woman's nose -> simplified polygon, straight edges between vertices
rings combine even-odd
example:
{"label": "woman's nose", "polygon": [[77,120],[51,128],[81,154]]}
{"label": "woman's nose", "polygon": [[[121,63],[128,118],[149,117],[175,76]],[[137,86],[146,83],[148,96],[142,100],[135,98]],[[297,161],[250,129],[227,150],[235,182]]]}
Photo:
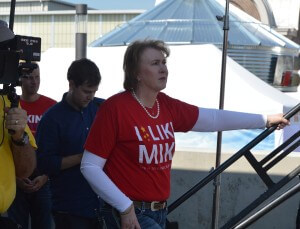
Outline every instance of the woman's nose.
{"label": "woman's nose", "polygon": [[160,64],[161,70],[163,72],[167,72],[168,70],[166,65],[164,64]]}

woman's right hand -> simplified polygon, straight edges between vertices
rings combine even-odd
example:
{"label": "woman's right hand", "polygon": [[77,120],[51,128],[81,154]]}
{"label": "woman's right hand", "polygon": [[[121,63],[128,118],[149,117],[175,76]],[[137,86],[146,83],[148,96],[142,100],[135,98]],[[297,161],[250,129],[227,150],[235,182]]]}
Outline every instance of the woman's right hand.
{"label": "woman's right hand", "polygon": [[266,127],[269,127],[273,125],[278,124],[277,129],[278,130],[283,129],[285,126],[290,124],[289,120],[285,119],[283,116],[283,114],[274,114],[272,115],[268,115],[267,118],[267,122]]}
{"label": "woman's right hand", "polygon": [[[121,219],[121,229],[141,229],[141,228],[137,219],[133,205],[129,206],[130,210],[128,213],[124,214],[121,213],[120,215]],[[127,211],[128,210],[124,211],[127,212]]]}

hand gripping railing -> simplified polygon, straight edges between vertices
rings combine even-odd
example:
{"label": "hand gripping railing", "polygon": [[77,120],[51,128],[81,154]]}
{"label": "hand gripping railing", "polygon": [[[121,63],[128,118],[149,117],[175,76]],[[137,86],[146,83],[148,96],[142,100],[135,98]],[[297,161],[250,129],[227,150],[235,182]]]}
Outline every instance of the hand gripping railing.
{"label": "hand gripping railing", "polygon": [[[265,130],[249,143],[215,169],[198,183],[188,191],[172,203],[168,208],[168,214],[170,213],[185,201],[202,188],[235,162],[243,156],[245,157],[269,189],[256,200],[228,222],[221,228],[232,228],[261,203],[272,195],[296,176],[300,173],[300,165],[294,170],[277,183],[274,183],[270,177],[267,173],[267,171],[300,145],[300,139],[296,139],[300,136],[300,130],[283,143],[259,162],[256,159],[250,151],[252,149],[269,135],[276,130],[278,125],[273,125]],[[288,120],[298,112],[300,111],[300,103],[293,108],[284,115],[284,118],[288,119]],[[274,157],[283,150],[284,150],[281,154],[274,158]],[[273,161],[269,161],[273,158]]]}

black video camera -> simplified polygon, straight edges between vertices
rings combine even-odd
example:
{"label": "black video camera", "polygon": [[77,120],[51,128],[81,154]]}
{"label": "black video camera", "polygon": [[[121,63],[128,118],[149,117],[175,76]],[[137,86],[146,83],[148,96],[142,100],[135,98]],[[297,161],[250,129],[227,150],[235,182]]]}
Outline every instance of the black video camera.
{"label": "black video camera", "polygon": [[[0,42],[0,84],[9,85],[7,84],[15,85],[15,86],[19,85],[19,80],[20,76],[24,74],[28,74],[34,70],[38,66],[31,61],[40,61],[41,53],[41,38],[37,37],[31,37],[27,36],[15,35],[13,39],[6,41]],[[20,63],[21,60],[25,62]]]}

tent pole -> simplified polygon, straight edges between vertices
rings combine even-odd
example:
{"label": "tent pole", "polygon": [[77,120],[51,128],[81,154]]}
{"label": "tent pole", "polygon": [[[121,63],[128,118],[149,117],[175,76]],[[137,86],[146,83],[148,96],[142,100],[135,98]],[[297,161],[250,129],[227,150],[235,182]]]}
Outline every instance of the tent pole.
{"label": "tent pole", "polygon": [[[226,0],[225,15],[223,18],[217,16],[217,20],[221,20],[224,22],[223,31],[224,29],[223,43],[222,60],[221,77],[219,105],[219,109],[223,110],[224,106],[225,85],[226,71],[227,50],[228,42],[229,20],[229,0]],[[217,229],[218,227],[219,212],[220,200],[220,186],[221,178],[219,174],[214,180],[213,206],[212,211],[212,229]],[[217,135],[216,161],[215,166],[216,168],[219,167],[221,160],[222,135],[222,133],[220,130]]]}
{"label": "tent pole", "polygon": [[16,0],[11,0],[10,13],[9,24],[9,28],[12,32],[13,31],[14,23],[15,10]]}

